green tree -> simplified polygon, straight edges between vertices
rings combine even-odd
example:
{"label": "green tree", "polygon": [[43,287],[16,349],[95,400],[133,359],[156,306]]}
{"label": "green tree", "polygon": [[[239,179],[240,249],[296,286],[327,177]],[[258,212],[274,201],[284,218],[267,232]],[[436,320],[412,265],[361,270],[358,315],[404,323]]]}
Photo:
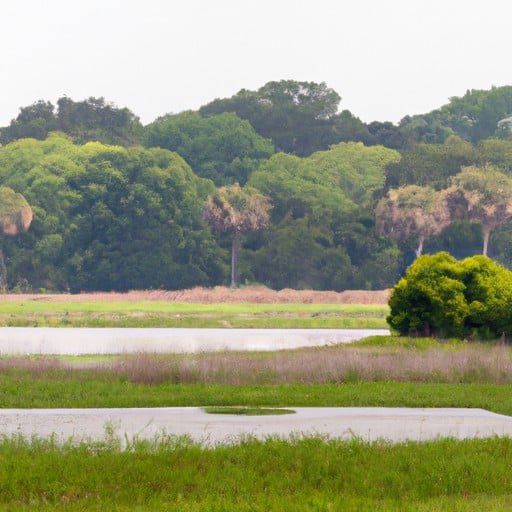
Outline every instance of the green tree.
{"label": "green tree", "polygon": [[476,336],[482,338],[495,338],[512,333],[512,320],[510,316],[510,305],[512,298],[512,273],[484,256],[473,256],[459,262],[446,252],[433,255],[423,255],[410,266],[405,275],[394,288],[389,301],[390,313],[387,319],[390,327],[403,335],[420,335],[450,337]]}
{"label": "green tree", "polygon": [[339,103],[341,99],[337,92],[330,88],[325,83],[303,82],[291,80],[270,81],[256,91],[242,90],[229,99],[218,99],[202,107],[199,112],[204,115],[218,114],[224,112],[234,112],[240,117],[247,120],[260,135],[271,139],[277,150],[302,156],[306,156],[318,150],[327,149],[329,145],[339,141],[335,136],[335,127]]}
{"label": "green tree", "polygon": [[231,287],[237,287],[238,271],[238,257],[241,234],[250,231],[258,230],[268,225],[270,217],[269,213],[271,208],[268,198],[252,187],[242,187],[238,184],[219,188],[216,193],[208,197],[204,207],[203,218],[212,229],[219,232],[228,232],[231,236],[232,241],[231,258]]}
{"label": "green tree", "polygon": [[483,167],[472,166],[464,168],[461,172],[451,178],[451,186],[452,194],[461,194],[466,206],[469,220],[476,221],[482,225],[483,241],[482,255],[487,255],[488,251],[489,238],[492,231],[503,224],[512,217],[512,177],[501,172],[494,166],[488,165]]}
{"label": "green tree", "polygon": [[477,159],[476,152],[471,144],[458,137],[451,136],[442,144],[431,144],[421,143],[416,145],[411,149],[402,152],[402,158],[397,162],[391,162],[386,171],[386,188],[396,188],[408,185],[429,186],[439,190],[446,187],[450,177],[458,173],[462,166],[472,165]]}
{"label": "green tree", "polygon": [[10,125],[0,130],[0,144],[6,144],[13,140],[24,138],[35,138],[41,140],[47,137],[50,132],[57,129],[58,125],[54,110],[54,105],[50,102],[40,100],[26,107],[22,107],[17,117],[11,121]]}
{"label": "green tree", "polygon": [[65,136],[53,133],[45,140],[23,139],[0,147],[0,182],[22,193],[34,210],[34,219],[28,232],[22,237],[9,237],[4,244],[6,257],[10,263],[9,281],[13,284],[23,276],[36,289],[41,287],[53,290],[121,290],[148,288],[176,289],[200,285],[207,286],[222,283],[228,270],[223,261],[224,253],[202,221],[203,201],[216,189],[211,181],[198,178],[179,155],[163,149],[153,148],[109,146],[95,141],[79,146]]}
{"label": "green tree", "polygon": [[[339,143],[329,150],[315,153],[306,158],[281,153],[274,155],[252,174],[249,183],[272,199],[272,227],[266,231],[258,246],[253,248],[255,265],[254,275],[260,281],[272,287],[309,287],[317,289],[345,289],[351,287],[372,287],[372,282],[383,283],[386,278],[378,271],[372,275],[360,273],[356,267],[373,268],[372,264],[389,245],[376,237],[373,218],[366,213],[373,209],[374,195],[380,193],[384,183],[386,165],[400,158],[399,153],[381,146],[367,147],[360,143]],[[388,286],[396,280],[394,270],[391,278],[387,275]]]}
{"label": "green tree", "polygon": [[235,183],[245,184],[251,172],[275,152],[271,142],[256,133],[248,121],[240,119],[235,113],[225,113],[203,117],[199,113],[190,111],[174,115],[167,115],[158,119],[145,128],[145,146],[150,147],[158,147],[165,148],[178,153],[184,158],[198,176],[211,179],[218,186]]}
{"label": "green tree", "polygon": [[76,143],[84,143],[88,141],[98,141],[108,144],[117,144],[131,146],[139,143],[141,135],[142,126],[136,116],[128,108],[119,108],[102,98],[91,97],[85,100],[77,102],[65,96],[58,99],[56,110],[52,103],[41,100],[27,107],[22,107],[17,118],[11,121],[10,125],[2,129],[0,135],[0,143],[5,144],[18,139],[30,137],[43,140],[53,131],[62,131],[71,137]]}

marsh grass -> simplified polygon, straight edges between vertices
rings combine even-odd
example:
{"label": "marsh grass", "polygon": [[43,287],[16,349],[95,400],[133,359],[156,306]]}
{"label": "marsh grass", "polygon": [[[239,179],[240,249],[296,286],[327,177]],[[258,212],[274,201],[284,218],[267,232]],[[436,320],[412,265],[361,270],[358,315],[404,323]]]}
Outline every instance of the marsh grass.
{"label": "marsh grass", "polygon": [[[149,440],[117,439],[115,429],[106,427],[105,440],[60,443],[54,438],[0,437],[0,511],[187,511],[325,511],[436,512],[440,510],[485,512],[512,509],[512,439],[500,438],[459,441],[451,439],[397,444],[296,436],[286,440],[270,437],[262,441],[243,436],[237,445],[202,447],[187,437],[160,436]],[[168,356],[145,354],[106,358],[11,357],[0,359],[0,404],[4,407],[135,407],[191,405],[216,408],[244,405],[247,409],[283,408],[287,406],[354,406],[477,407],[512,415],[511,350],[510,346],[399,340],[377,338],[358,344],[266,354],[229,353]]]}
{"label": "marsh grass", "polygon": [[217,353],[170,357],[144,354],[113,359],[98,366],[98,370],[106,370],[112,373],[125,375],[128,380],[148,384],[156,384],[168,381],[186,384],[206,384],[243,385],[272,384],[325,384],[361,381],[380,381],[442,383],[479,383],[512,384],[512,350],[509,346],[476,344],[442,344],[433,342],[423,345],[421,349],[397,345],[369,346],[365,343],[288,351],[265,354],[230,353]]}
{"label": "marsh grass", "polygon": [[261,441],[246,437],[234,446],[203,447],[186,438],[161,437],[146,441],[133,440],[124,451],[109,437],[103,442],[58,445],[54,440],[28,439],[17,436],[0,440],[0,510],[137,510],[268,511],[297,510],[305,511],[360,510],[399,511],[470,510],[506,510],[512,501],[512,440],[503,438],[461,441],[449,439],[420,443],[411,442],[395,445],[384,442],[366,443],[358,439],[344,441],[318,437],[283,439],[271,437]]}
{"label": "marsh grass", "polygon": [[30,374],[34,378],[56,377],[73,378],[78,375],[96,377],[102,379],[121,378],[131,382],[152,385],[165,383],[239,385],[331,384],[335,383],[384,381],[430,383],[477,383],[512,384],[512,347],[507,345],[454,342],[440,343],[430,339],[421,340],[396,338],[383,336],[352,344],[265,353],[232,352],[168,355],[141,353],[133,355],[92,357],[54,357],[36,356],[0,358],[0,375],[15,372]]}
{"label": "marsh grass", "polygon": [[34,357],[0,359],[0,405],[5,408],[56,407],[148,407],[171,406],[260,406],[271,407],[304,406],[477,407],[512,416],[512,348],[505,345],[450,343],[422,344],[422,348],[388,345],[379,339],[366,346],[348,345],[272,353],[222,353],[172,356],[144,354],[95,359],[78,357],[73,359]]}

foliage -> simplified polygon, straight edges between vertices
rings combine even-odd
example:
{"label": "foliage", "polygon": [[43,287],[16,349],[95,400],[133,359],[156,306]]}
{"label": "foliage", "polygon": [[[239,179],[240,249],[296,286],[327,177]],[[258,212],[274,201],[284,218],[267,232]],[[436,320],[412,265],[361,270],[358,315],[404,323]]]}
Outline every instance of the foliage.
{"label": "foliage", "polygon": [[[240,250],[240,280],[278,288],[287,287],[320,289],[383,288],[392,285],[425,241],[425,251],[446,250],[460,257],[477,253],[481,249],[504,264],[511,266],[509,194],[512,165],[512,86],[472,91],[429,113],[405,117],[397,124],[376,121],[365,124],[348,110],[338,111],[341,96],[324,83],[283,80],[269,82],[255,91],[242,90],[231,98],[216,99],[199,110],[165,115],[144,128],[131,111],[95,97],[78,102],[63,96],[55,104],[42,100],[21,108],[17,117],[0,130],[0,184],[25,196],[34,215],[30,231],[3,241],[11,288],[64,290],[169,287],[221,284],[228,273],[229,234],[212,237],[201,219],[204,200],[216,187],[247,183],[271,199],[273,207],[267,230],[245,233]],[[409,185],[433,189],[440,200],[435,209],[412,208],[398,224],[383,226],[373,213],[379,199],[397,214],[389,195]],[[450,212],[450,225],[443,213],[443,201]],[[140,142],[152,148],[136,147]]]}
{"label": "foliage", "polygon": [[69,135],[76,143],[82,143],[93,140],[109,144],[133,145],[139,141],[142,127],[137,117],[127,108],[119,108],[101,98],[91,97],[85,100],[76,102],[63,95],[57,102],[57,111],[52,103],[40,100],[27,107],[22,107],[16,119],[12,120],[9,126],[2,129],[0,133],[0,143],[6,144],[12,141],[24,138],[35,138],[43,141],[53,131],[61,131]]}
{"label": "foliage", "polygon": [[0,186],[0,230],[3,234],[14,235],[21,233],[27,230],[31,223],[33,215],[32,209],[24,197],[20,194],[7,187]]}
{"label": "foliage", "polygon": [[454,337],[474,336],[484,338],[498,338],[512,333],[512,322],[509,309],[512,298],[512,273],[484,256],[474,256],[458,261],[447,253],[439,253],[435,255],[424,255],[417,259],[394,288],[389,301],[390,311],[388,322],[391,327],[403,335],[436,335],[444,337]]}
{"label": "foliage", "polygon": [[404,118],[400,124],[400,131],[411,135],[415,140],[427,143],[442,143],[450,134],[454,134],[474,144],[487,138],[496,137],[510,139],[511,135],[510,126],[510,118],[512,111],[512,86],[505,86],[501,87],[493,87],[489,90],[467,90],[463,96],[450,98],[449,103],[427,114]]}
{"label": "foliage", "polygon": [[277,150],[302,156],[306,156],[318,150],[327,149],[329,145],[342,140],[336,137],[335,123],[340,97],[333,89],[328,88],[325,83],[301,82],[291,80],[271,81],[256,91],[243,89],[229,99],[218,99],[200,108],[200,113],[204,115],[218,114],[224,112],[235,112],[240,118],[248,120],[257,132],[264,137],[270,138]]}
{"label": "foliage", "polygon": [[184,158],[198,176],[211,179],[218,186],[235,183],[245,184],[251,172],[257,168],[261,162],[271,156],[274,151],[272,143],[256,133],[248,121],[240,119],[235,113],[225,113],[203,117],[197,112],[188,111],[180,114],[164,116],[145,127],[145,144],[149,147],[157,147],[165,148],[178,153]]}
{"label": "foliage", "polygon": [[65,137],[53,135],[44,141],[23,139],[0,148],[0,182],[21,192],[31,204],[34,214],[31,230],[25,235],[5,244],[5,251],[13,269],[11,282],[15,284],[22,275],[36,288],[84,290],[99,290],[165,287],[171,289],[218,283],[224,276],[221,251],[201,222],[202,204],[214,187],[210,181],[199,179],[178,155],[162,149],[125,148],[94,143],[77,146]]}
{"label": "foliage", "polygon": [[436,191],[430,187],[422,187],[414,185],[410,185],[396,189],[389,190],[387,197],[380,200],[376,206],[377,229],[380,233],[396,240],[407,238],[414,235],[419,239],[416,255],[421,256],[424,240],[433,235],[441,233],[451,222],[451,213],[448,207],[446,193]]}
{"label": "foliage", "polygon": [[[32,221],[33,215],[32,209],[24,197],[10,188],[4,186],[0,186],[0,232],[6,235],[15,235],[27,231]],[[7,271],[5,262],[3,249],[0,249],[0,291],[5,292],[7,288]]]}
{"label": "foliage", "polygon": [[379,146],[366,147],[361,143],[339,143],[329,150],[315,153],[306,159],[282,153],[273,156],[251,175],[249,183],[270,197],[273,205],[271,227],[254,247],[254,277],[269,286],[277,288],[286,287],[328,289],[365,288],[369,279],[377,281],[381,271],[373,268],[371,275],[359,273],[355,266],[370,270],[371,262],[379,259],[388,248],[375,239],[374,220],[368,217],[366,212],[372,207],[374,194],[381,190],[384,184],[384,172],[386,165],[399,159],[399,154],[395,151]]}
{"label": "foliage", "polygon": [[455,194],[460,193],[466,205],[468,219],[477,221],[482,224],[483,238],[483,254],[487,255],[489,237],[491,232],[512,217],[512,178],[501,172],[495,167],[487,165],[482,168],[470,167],[463,168],[461,172],[451,178],[450,182]]}
{"label": "foliage", "polygon": [[231,276],[231,287],[236,287],[238,283],[238,254],[241,234],[250,231],[258,230],[267,226],[269,222],[271,205],[270,200],[256,189],[249,186],[242,188],[237,182],[236,184],[219,188],[216,193],[208,197],[203,210],[203,218],[212,229],[219,232],[229,232],[232,238],[231,263],[232,267]]}
{"label": "foliage", "polygon": [[450,177],[458,173],[462,166],[472,165],[478,157],[473,146],[469,143],[452,135],[441,144],[428,144],[424,143],[416,144],[413,148],[403,151],[401,161],[389,163],[386,172],[386,188],[395,188],[408,185],[429,186],[439,190],[446,187]]}
{"label": "foliage", "polygon": [[127,450],[121,450],[119,437],[106,431],[105,440],[60,444],[53,439],[15,437],[1,439],[0,455],[6,469],[0,476],[1,508],[10,511],[36,510],[60,512],[115,510],[121,512],[138,512],[148,510],[234,512],[261,512],[285,510],[292,506],[305,512],[340,510],[349,512],[376,510],[383,512],[429,512],[448,510],[472,512],[507,510],[511,504],[512,488],[510,461],[512,442],[507,438],[458,440],[440,439],[425,442],[387,443],[382,441],[370,442],[360,439],[330,439],[319,436],[298,435],[290,439],[275,437],[259,440],[250,436],[224,446],[204,446],[185,436],[160,435],[148,440],[129,439]]}

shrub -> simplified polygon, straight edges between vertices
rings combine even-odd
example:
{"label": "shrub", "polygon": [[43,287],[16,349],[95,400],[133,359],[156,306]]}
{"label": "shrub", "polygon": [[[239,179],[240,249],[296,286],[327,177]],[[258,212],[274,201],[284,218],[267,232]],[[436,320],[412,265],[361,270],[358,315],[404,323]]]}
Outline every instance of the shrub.
{"label": "shrub", "polygon": [[391,328],[402,335],[420,335],[424,336],[497,338],[512,333],[512,313],[510,309],[512,302],[512,273],[484,256],[478,255],[458,261],[446,252],[433,255],[423,255],[414,262],[393,290],[389,301],[390,313],[387,320]]}

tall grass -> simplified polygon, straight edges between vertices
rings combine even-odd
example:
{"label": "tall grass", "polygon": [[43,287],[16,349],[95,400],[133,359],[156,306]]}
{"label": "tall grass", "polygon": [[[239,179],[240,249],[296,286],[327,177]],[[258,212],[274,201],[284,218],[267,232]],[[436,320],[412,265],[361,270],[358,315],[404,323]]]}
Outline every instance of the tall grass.
{"label": "tall grass", "polygon": [[238,385],[277,384],[326,384],[359,381],[380,381],[442,383],[483,383],[512,384],[512,350],[509,346],[472,344],[464,346],[434,346],[421,350],[396,347],[364,347],[341,345],[335,347],[306,349],[265,354],[219,353],[171,357],[142,354],[113,359],[97,365],[97,369],[123,375],[131,381],[152,384],[166,382]]}
{"label": "tall grass", "polygon": [[122,407],[237,405],[264,406],[381,406],[436,407],[478,407],[512,415],[512,347],[465,344],[434,345],[421,348],[382,346],[360,346],[356,344],[267,354],[230,353],[167,356],[144,354],[100,359],[14,358],[0,359],[0,403],[2,407]]}
{"label": "tall grass", "polygon": [[266,511],[296,510],[311,511],[354,510],[468,510],[467,504],[485,510],[512,504],[512,440],[499,438],[484,440],[456,441],[449,439],[431,442],[394,445],[383,442],[369,444],[358,440],[343,441],[320,438],[297,438],[286,441],[274,437],[262,441],[246,438],[237,446],[202,447],[185,438],[161,437],[151,441],[132,441],[127,450],[121,450],[111,437],[104,442],[61,446],[50,440],[13,438],[0,441],[0,509],[9,510],[171,510]]}
{"label": "tall grass", "polygon": [[97,358],[13,357],[0,359],[0,374],[16,370],[26,371],[34,377],[49,375],[74,375],[78,370],[87,371],[89,375],[120,376],[132,382],[154,385],[162,383],[244,385],[273,384],[327,384],[360,381],[383,381],[433,383],[479,383],[512,384],[512,346],[496,344],[441,344],[433,342],[420,348],[394,345],[368,346],[364,343],[266,353],[239,353],[233,352],[178,355],[140,354]]}

